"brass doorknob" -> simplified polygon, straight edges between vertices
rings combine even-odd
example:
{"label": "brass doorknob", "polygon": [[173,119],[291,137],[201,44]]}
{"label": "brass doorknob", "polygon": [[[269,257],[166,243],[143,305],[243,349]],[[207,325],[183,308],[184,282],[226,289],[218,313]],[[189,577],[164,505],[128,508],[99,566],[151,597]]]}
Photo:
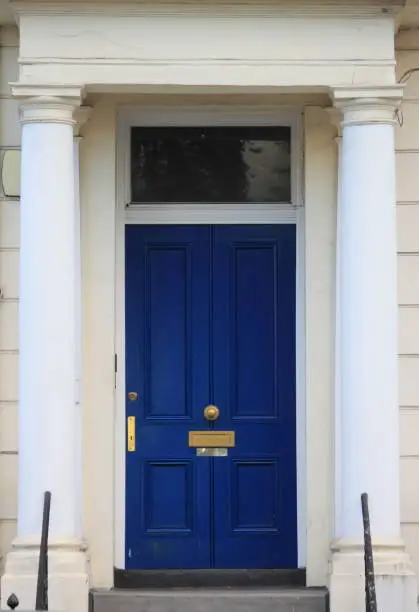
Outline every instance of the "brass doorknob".
{"label": "brass doorknob", "polygon": [[217,420],[219,416],[220,413],[219,408],[213,405],[209,405],[205,407],[204,412],[204,416],[206,420],[213,421]]}

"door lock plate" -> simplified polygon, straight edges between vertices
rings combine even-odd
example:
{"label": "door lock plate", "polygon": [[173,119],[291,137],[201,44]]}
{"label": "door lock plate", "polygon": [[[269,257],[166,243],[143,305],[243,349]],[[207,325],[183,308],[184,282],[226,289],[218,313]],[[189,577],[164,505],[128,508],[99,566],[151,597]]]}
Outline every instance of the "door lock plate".
{"label": "door lock plate", "polygon": [[127,419],[127,448],[128,452],[134,452],[136,449],[136,433],[135,420],[135,416],[129,416]]}

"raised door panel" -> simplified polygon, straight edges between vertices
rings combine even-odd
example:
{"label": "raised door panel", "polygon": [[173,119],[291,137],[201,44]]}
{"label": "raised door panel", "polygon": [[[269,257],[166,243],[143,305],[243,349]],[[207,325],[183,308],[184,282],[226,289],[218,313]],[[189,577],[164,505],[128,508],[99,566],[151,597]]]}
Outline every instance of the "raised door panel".
{"label": "raised door panel", "polygon": [[193,320],[191,310],[192,268],[191,264],[192,250],[189,245],[175,246],[151,245],[146,249],[145,260],[146,287],[145,324],[146,334],[143,358],[145,375],[144,384],[146,415],[147,419],[156,418],[192,418],[192,379],[191,348]]}
{"label": "raised door panel", "polygon": [[277,413],[276,346],[275,336],[277,309],[276,298],[277,290],[276,245],[253,241],[249,244],[238,243],[232,247],[231,258],[231,284],[229,301],[231,320],[229,332],[230,342],[230,402],[229,411],[232,419],[248,419],[261,418],[266,419],[275,418]]}
{"label": "raised door panel", "polygon": [[[264,532],[278,532],[277,518],[279,513],[278,462],[273,459],[262,460],[258,459],[238,460],[231,461],[230,483],[231,515],[231,525],[232,531],[238,534]],[[258,495],[254,496],[257,490]]]}

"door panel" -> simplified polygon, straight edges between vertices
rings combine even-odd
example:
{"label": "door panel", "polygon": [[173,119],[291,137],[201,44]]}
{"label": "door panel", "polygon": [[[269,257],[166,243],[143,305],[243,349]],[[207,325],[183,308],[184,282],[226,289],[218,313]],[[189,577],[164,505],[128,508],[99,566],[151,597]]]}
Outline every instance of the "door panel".
{"label": "door panel", "polygon": [[[127,401],[127,415],[136,416],[137,447],[135,452],[127,452],[126,544],[128,569],[187,568],[291,568],[297,566],[295,386],[295,226],[128,226],[126,230],[126,327],[127,391],[138,391],[137,401]],[[227,457],[196,456],[195,449],[188,447],[188,431],[208,428],[236,431],[236,446],[229,450]],[[220,409],[219,420],[209,423],[203,417],[204,406],[214,402]]]}
{"label": "door panel", "polygon": [[205,427],[201,411],[209,395],[209,280],[210,228],[204,227],[126,226],[126,329],[127,391],[138,391],[138,400],[127,402],[127,415],[136,417],[136,452],[127,452],[126,532],[127,568],[209,568],[210,533],[209,461],[199,461],[187,444],[189,430]]}
{"label": "door panel", "polygon": [[295,226],[222,226],[214,228],[213,334],[214,342],[214,401],[220,410],[220,417],[215,424],[216,429],[236,431],[236,445],[225,459],[214,461],[215,566],[229,568],[291,568],[297,566],[295,383]]}

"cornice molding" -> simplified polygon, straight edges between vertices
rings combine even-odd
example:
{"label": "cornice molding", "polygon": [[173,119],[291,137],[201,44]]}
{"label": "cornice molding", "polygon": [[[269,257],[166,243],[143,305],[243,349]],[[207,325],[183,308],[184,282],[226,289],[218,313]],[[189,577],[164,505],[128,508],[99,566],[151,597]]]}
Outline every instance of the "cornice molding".
{"label": "cornice molding", "polygon": [[277,0],[264,0],[260,3],[255,4],[252,0],[203,0],[198,3],[194,0],[164,0],[160,2],[152,2],[148,0],[138,0],[114,2],[113,0],[90,0],[86,2],[82,0],[12,0],[11,5],[16,14],[22,15],[59,14],[73,14],[78,15],[104,13],[122,16],[137,14],[172,14],[177,12],[180,7],[192,9],[194,13],[198,14],[216,10],[221,11],[230,7],[242,7],[249,11],[253,11],[261,14],[266,10],[298,17],[304,15],[308,16],[319,15],[344,15],[361,16],[391,14],[397,13],[404,5],[404,0],[369,0],[367,6],[364,0],[353,0],[349,3],[342,4],[341,0],[323,0],[313,1],[305,0],[297,4],[292,0],[285,0],[279,5]]}
{"label": "cornice molding", "polygon": [[289,66],[306,66],[307,68],[321,66],[325,67],[332,66],[343,66],[372,67],[376,68],[385,67],[394,67],[397,63],[392,59],[360,59],[356,60],[344,59],[323,59],[299,58],[280,59],[276,58],[262,58],[254,59],[250,58],[236,59],[186,58],[182,56],[176,57],[153,58],[129,57],[118,58],[113,57],[97,58],[75,58],[71,57],[65,58],[52,56],[48,57],[30,57],[20,56],[18,60],[19,65],[30,65],[34,64],[42,66],[51,64],[64,66],[68,65],[81,66],[87,65],[98,66],[164,66],[168,65],[215,66],[272,66],[276,67]]}

